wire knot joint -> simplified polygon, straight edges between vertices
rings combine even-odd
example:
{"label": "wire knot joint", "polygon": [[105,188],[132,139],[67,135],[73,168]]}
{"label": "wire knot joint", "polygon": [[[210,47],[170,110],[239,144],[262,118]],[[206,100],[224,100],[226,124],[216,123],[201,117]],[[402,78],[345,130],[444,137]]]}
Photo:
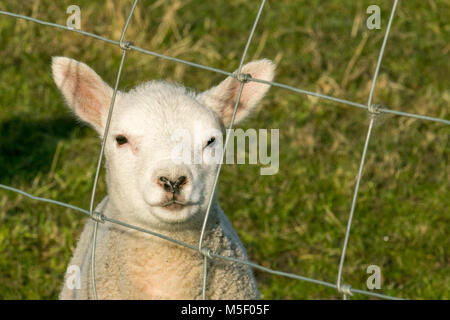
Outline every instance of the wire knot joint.
{"label": "wire knot joint", "polygon": [[131,46],[133,45],[133,42],[129,41],[121,41],[120,40],[119,45],[122,50],[131,50]]}
{"label": "wire knot joint", "polygon": [[348,296],[352,296],[353,294],[351,290],[351,285],[347,284],[342,284],[342,285],[338,287],[339,294],[340,293]]}
{"label": "wire knot joint", "polygon": [[241,82],[245,83],[249,82],[252,76],[251,75],[251,74],[244,73],[240,73],[236,75],[236,79]]}
{"label": "wire knot joint", "polygon": [[201,250],[200,248],[200,253],[204,256],[206,256],[208,258],[213,259],[212,254],[211,256],[212,252],[209,248],[202,248]]}
{"label": "wire knot joint", "polygon": [[382,105],[380,104],[372,104],[368,106],[368,111],[372,114],[377,115],[375,114],[380,114],[381,112]]}
{"label": "wire knot joint", "polygon": [[105,217],[102,213],[98,212],[95,212],[94,210],[90,216],[90,218],[97,222],[104,223],[105,221]]}

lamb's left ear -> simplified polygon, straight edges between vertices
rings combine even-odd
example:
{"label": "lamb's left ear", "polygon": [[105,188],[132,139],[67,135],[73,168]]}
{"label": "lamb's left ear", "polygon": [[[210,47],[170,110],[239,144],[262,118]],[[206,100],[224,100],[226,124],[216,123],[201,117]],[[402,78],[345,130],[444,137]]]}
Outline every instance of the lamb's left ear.
{"label": "lamb's left ear", "polygon": [[[228,126],[231,120],[233,111],[238,94],[240,85],[239,81],[232,77],[228,77],[218,85],[204,92],[200,93],[197,97],[200,102],[214,111],[219,114],[225,126]],[[239,122],[247,117],[263,97],[270,87],[270,85],[251,81],[244,84],[235,118],[235,123]],[[241,73],[246,74],[250,74],[252,78],[270,81],[274,78],[275,64],[266,58],[262,60],[254,61],[247,64],[242,67]]]}

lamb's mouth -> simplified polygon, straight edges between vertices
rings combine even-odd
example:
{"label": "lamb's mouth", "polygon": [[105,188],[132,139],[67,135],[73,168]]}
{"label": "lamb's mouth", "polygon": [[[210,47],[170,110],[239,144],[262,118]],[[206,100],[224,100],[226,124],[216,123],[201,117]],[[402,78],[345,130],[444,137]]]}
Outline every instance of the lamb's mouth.
{"label": "lamb's mouth", "polygon": [[173,200],[173,199],[171,200],[166,202],[162,204],[161,203],[161,207],[163,207],[169,210],[179,210],[186,206],[190,205],[189,203],[183,202],[177,200]]}

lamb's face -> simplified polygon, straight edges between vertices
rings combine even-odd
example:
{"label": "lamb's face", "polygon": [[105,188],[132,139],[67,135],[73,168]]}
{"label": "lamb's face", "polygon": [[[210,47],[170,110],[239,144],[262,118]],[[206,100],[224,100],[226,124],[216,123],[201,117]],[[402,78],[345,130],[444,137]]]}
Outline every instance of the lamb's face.
{"label": "lamb's face", "polygon": [[[223,127],[229,124],[240,84],[236,79],[229,77],[216,86],[200,94],[194,94],[183,87],[163,82],[148,82],[128,92],[118,92],[107,138],[105,152],[108,188],[110,200],[115,208],[130,221],[134,220],[155,226],[181,224],[195,218],[203,219],[212,189],[222,146]],[[68,58],[53,58],[53,74],[56,84],[62,92],[68,104],[80,118],[96,129],[100,135],[104,133],[113,90],[91,69],[87,65]],[[251,82],[244,85],[234,123],[241,121],[252,111],[268,89],[268,85],[255,82]],[[261,60],[244,65],[241,73],[250,73],[252,77],[270,81],[274,74],[274,64],[268,60]]]}
{"label": "lamb's face", "polygon": [[[142,85],[128,93],[121,94],[117,101],[108,135],[105,155],[108,170],[107,175],[110,196],[116,206],[120,206],[122,211],[128,212],[141,222],[158,223],[178,223],[188,220],[195,215],[205,212],[214,180],[217,163],[207,163],[207,157],[221,146],[222,134],[222,124],[217,114],[197,100],[195,96],[183,88],[166,83],[153,82]],[[177,155],[180,146],[191,151],[188,161],[180,161]],[[193,155],[197,150],[202,159],[196,162]],[[180,140],[180,133],[185,136]],[[192,143],[186,145],[187,140]]]}

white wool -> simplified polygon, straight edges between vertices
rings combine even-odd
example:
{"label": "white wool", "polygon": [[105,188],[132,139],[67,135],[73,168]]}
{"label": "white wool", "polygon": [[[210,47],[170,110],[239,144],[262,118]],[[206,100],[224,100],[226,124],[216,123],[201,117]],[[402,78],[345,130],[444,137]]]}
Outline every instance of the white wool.
{"label": "white wool", "polygon": [[[127,92],[118,92],[105,150],[108,195],[95,210],[109,217],[163,234],[196,246],[199,240],[201,229],[215,177],[217,165],[197,164],[176,164],[171,159],[171,153],[176,143],[173,139],[173,132],[181,128],[204,143],[211,138],[211,130],[221,131],[229,123],[239,85],[239,81],[229,77],[217,86],[199,95],[179,85],[158,81],[146,82]],[[96,272],[96,286],[99,299],[201,299],[202,290],[203,256],[198,252],[145,233],[109,223],[100,223],[98,231],[95,268]],[[68,58],[56,57],[52,63],[54,79],[69,106],[79,118],[89,123],[102,137],[113,90],[87,65]],[[207,298],[212,299],[254,299],[259,297],[256,282],[249,266],[216,259],[208,259]],[[217,254],[247,260],[245,249],[219,205],[215,195],[202,245]],[[69,266],[78,266],[81,271],[81,289],[71,289],[64,283],[60,299],[92,299],[91,268],[91,245],[94,222],[89,219],[81,235]],[[236,118],[236,123],[248,116],[270,87],[262,83],[250,82],[244,86]],[[250,73],[252,77],[270,81],[274,74],[274,64],[268,60],[260,60],[245,65],[241,72]],[[169,186],[182,177],[184,182],[170,191],[162,178],[170,181]],[[116,141],[116,136],[126,136],[127,142],[120,146]],[[183,205],[165,206],[171,197]]]}

